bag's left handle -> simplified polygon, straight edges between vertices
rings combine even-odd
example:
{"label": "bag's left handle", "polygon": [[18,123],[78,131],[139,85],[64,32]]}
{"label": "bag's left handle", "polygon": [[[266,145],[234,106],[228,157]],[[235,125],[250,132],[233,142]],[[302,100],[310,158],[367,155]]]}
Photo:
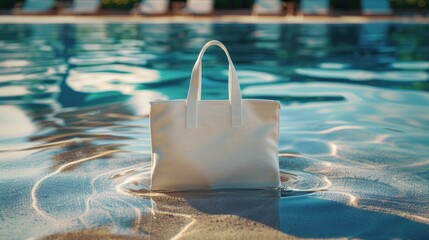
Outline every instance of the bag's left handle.
{"label": "bag's left handle", "polygon": [[229,99],[231,107],[231,115],[232,127],[243,127],[242,99],[241,92],[235,68],[228,51],[224,45],[219,41],[213,40],[206,43],[200,52],[193,69],[187,98],[186,125],[187,128],[197,128],[197,119],[198,103],[201,99],[202,63],[202,59],[205,52],[208,47],[213,46],[217,46],[221,48],[225,53],[227,57],[229,64],[229,74],[228,85]]}

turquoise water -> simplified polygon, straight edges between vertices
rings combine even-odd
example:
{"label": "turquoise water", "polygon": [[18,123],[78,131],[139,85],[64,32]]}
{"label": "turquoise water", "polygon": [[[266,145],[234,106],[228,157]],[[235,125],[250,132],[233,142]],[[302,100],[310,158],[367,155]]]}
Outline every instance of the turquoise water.
{"label": "turquoise water", "polygon": [[[17,239],[60,235],[102,237],[108,235],[162,239],[174,237],[264,238],[375,238],[426,239],[429,235],[429,30],[429,25],[393,23],[344,24],[203,24],[0,24],[0,239]],[[236,65],[244,97],[274,99],[282,102],[279,157],[283,182],[287,189],[280,194],[261,192],[222,192],[163,196],[147,192],[150,171],[149,100],[185,98],[192,66],[201,47],[210,39],[218,39],[226,44]],[[204,57],[203,84],[203,99],[227,99],[227,61],[219,50],[209,49]]]}

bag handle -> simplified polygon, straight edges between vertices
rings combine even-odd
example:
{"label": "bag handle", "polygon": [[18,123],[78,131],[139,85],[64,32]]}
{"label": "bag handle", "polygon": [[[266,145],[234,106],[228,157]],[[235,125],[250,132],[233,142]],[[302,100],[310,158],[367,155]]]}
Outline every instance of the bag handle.
{"label": "bag handle", "polygon": [[229,77],[228,82],[229,100],[231,107],[231,115],[232,127],[243,127],[242,100],[240,86],[238,80],[236,71],[228,51],[224,45],[220,41],[212,40],[207,42],[201,50],[193,68],[192,72],[190,85],[186,102],[187,107],[186,111],[186,128],[197,128],[197,110],[198,102],[201,101],[202,69],[202,59],[205,52],[208,47],[213,46],[217,46],[221,48],[225,53],[227,57],[229,64]]}

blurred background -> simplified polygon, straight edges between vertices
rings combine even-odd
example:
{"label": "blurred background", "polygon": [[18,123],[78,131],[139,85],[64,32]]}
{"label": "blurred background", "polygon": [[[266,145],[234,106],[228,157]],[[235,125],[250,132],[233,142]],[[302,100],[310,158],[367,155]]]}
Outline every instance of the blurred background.
{"label": "blurred background", "polygon": [[[386,0],[389,4],[394,14],[400,15],[419,14],[427,15],[429,7],[429,0]],[[127,13],[145,0],[100,0],[97,13],[122,14]],[[334,15],[357,15],[362,13],[362,0],[328,0],[323,2],[328,2],[329,14]],[[232,13],[240,13],[247,14],[258,0],[213,0],[214,8],[222,13],[227,13],[236,10]],[[286,14],[292,15],[299,12],[299,6],[302,5],[305,0],[277,0],[283,2],[283,6]],[[26,1],[22,0],[2,0],[0,3],[0,11],[4,14],[10,14],[13,8],[21,5]],[[185,6],[187,0],[169,0],[169,5],[170,13],[176,13],[175,10]],[[73,0],[57,0],[53,9],[60,9],[69,7],[73,4]],[[165,0],[154,0],[160,2]]]}

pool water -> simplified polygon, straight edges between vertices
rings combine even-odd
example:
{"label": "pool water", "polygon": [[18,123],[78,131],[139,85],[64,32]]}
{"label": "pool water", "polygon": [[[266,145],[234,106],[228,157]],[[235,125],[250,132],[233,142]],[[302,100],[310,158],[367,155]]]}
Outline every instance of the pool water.
{"label": "pool water", "polygon": [[[223,23],[169,24],[0,24],[0,238],[19,239],[32,237],[145,238],[260,238],[283,239],[287,237],[310,238],[392,238],[425,239],[429,233],[429,81],[429,24],[375,22],[363,24],[245,24]],[[191,69],[201,47],[210,39],[217,39],[225,43],[237,68],[244,98],[278,99],[282,104],[279,152],[282,180],[286,190],[280,193],[251,191],[233,191],[162,195],[148,192],[150,168],[150,148],[149,102],[158,99],[177,99],[186,97]],[[219,49],[209,49],[204,57],[203,78],[203,99],[227,99],[227,61]]]}

